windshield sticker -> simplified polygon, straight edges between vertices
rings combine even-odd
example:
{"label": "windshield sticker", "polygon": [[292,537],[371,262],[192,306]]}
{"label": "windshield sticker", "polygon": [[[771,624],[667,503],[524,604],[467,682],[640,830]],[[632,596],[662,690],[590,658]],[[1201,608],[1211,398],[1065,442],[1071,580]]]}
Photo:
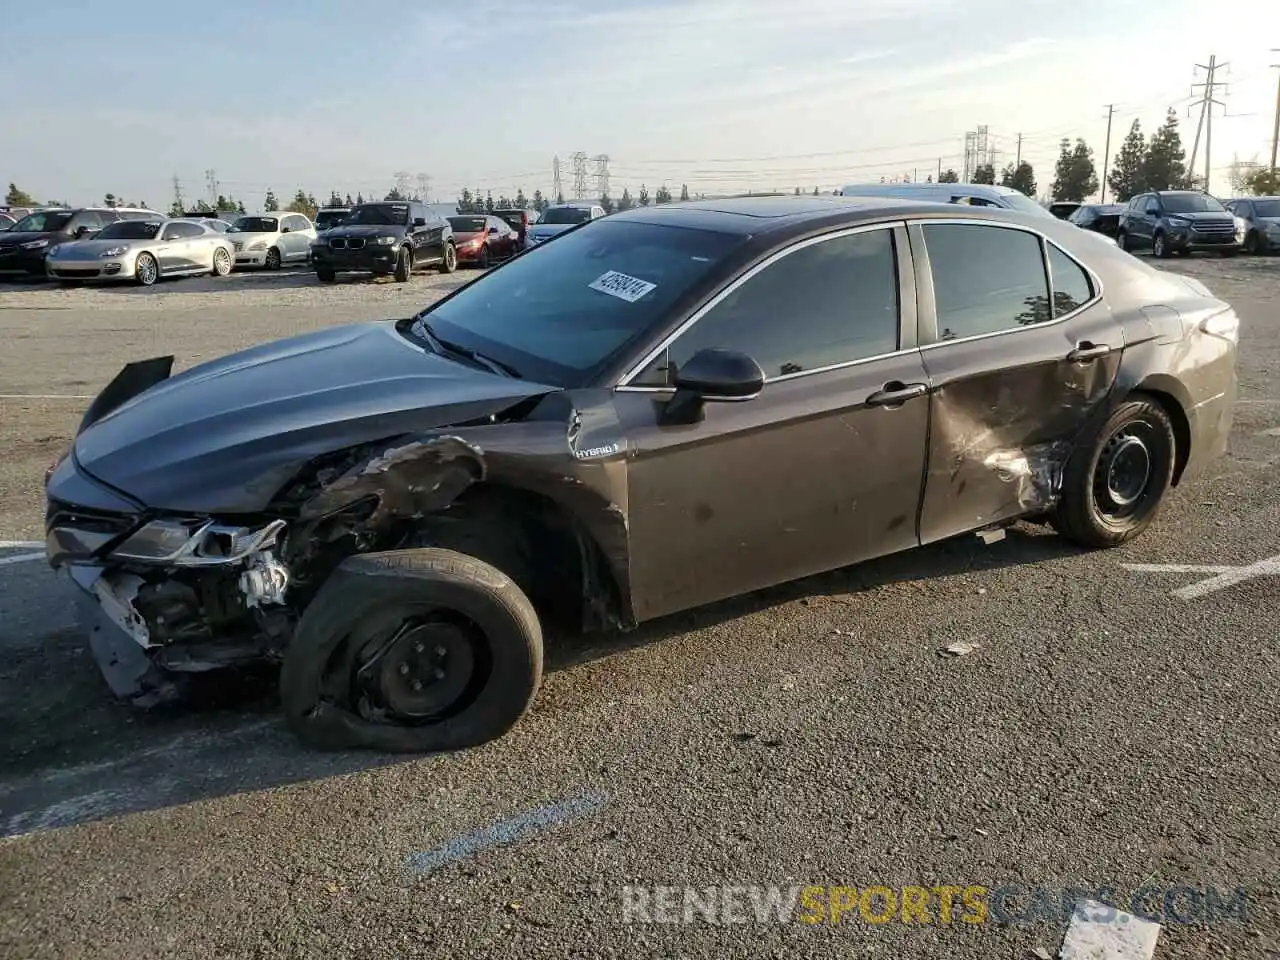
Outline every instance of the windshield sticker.
{"label": "windshield sticker", "polygon": [[618,298],[628,302],[635,302],[656,288],[655,284],[615,271],[609,271],[602,275],[590,284],[589,288]]}

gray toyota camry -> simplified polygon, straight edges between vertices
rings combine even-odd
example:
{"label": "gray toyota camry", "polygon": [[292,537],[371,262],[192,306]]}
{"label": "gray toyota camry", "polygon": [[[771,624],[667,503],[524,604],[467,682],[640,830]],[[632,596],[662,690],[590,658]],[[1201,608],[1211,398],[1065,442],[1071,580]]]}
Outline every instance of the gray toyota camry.
{"label": "gray toyota camry", "polygon": [[80,586],[91,644],[114,693],[143,706],[180,697],[191,675],[257,661],[280,662],[281,701],[293,729],[314,745],[420,751],[467,746],[500,736],[524,714],[541,681],[544,623],[618,630],[679,610],[941,540],[1032,519],[1090,547],[1115,547],[1143,533],[1173,486],[1188,482],[1225,449],[1236,390],[1237,314],[1197,281],[1157,270],[1068,223],[1000,211],[891,200],[792,197],[661,205],[590,221],[490,271],[414,316],[340,326],[264,345],[173,374],[171,356],[128,364],[89,406],[73,445],[48,474],[48,560]]}

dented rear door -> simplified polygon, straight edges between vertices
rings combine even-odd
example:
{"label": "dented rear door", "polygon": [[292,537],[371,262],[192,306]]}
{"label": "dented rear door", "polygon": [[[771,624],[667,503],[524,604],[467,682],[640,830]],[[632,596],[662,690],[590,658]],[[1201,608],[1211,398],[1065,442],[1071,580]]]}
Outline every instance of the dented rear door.
{"label": "dented rear door", "polygon": [[1092,412],[1107,398],[1115,379],[1123,349],[1122,331],[1103,298],[1098,278],[1062,250],[1033,231],[990,221],[954,220],[913,224],[910,229],[919,300],[922,355],[931,383],[928,469],[920,520],[921,541],[926,543],[1047,509],[1056,499],[1065,459]]}

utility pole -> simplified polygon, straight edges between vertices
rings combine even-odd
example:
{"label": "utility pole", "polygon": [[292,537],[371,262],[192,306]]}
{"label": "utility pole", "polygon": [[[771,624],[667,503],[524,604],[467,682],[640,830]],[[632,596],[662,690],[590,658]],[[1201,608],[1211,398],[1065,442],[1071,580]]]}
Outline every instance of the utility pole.
{"label": "utility pole", "polygon": [[[1225,83],[1216,80],[1217,71],[1230,67],[1228,63],[1217,64],[1216,55],[1211,55],[1208,65],[1195,64],[1196,70],[1206,70],[1206,82],[1192,85],[1193,94],[1196,87],[1203,87],[1204,91],[1201,101],[1201,123],[1204,127],[1205,141],[1205,172],[1203,188],[1206,193],[1211,191],[1211,153],[1212,109],[1214,105],[1225,106],[1221,101],[1214,98],[1217,87],[1226,87]],[[1188,168],[1189,172],[1193,172],[1199,137],[1199,124],[1197,136]]]}
{"label": "utility pole", "polygon": [[942,173],[942,159],[940,156],[937,163],[937,180],[939,183]]}
{"label": "utility pole", "polygon": [[1021,164],[1021,156],[1023,137],[1022,133],[1018,133],[1017,136],[1016,159],[1015,164],[1015,171]]}
{"label": "utility pole", "polygon": [[174,204],[174,208],[178,210],[185,210],[181,187],[181,182],[178,176],[175,174],[172,179],[175,200]]}
{"label": "utility pole", "polygon": [[553,180],[551,202],[556,202],[557,198],[562,194],[561,163],[559,156],[555,155],[553,158]]}
{"label": "utility pole", "polygon": [[1102,176],[1100,179],[1101,186],[1100,203],[1105,204],[1106,200],[1107,178],[1109,159],[1109,149],[1115,103],[1107,105],[1108,113],[1106,118],[1107,123],[1104,152],[1104,158]]}
{"label": "utility pole", "polygon": [[[1277,76],[1277,93],[1272,147],[1270,165],[1270,170],[1273,178],[1277,171],[1277,148],[1280,144],[1280,75]],[[1273,48],[1271,53],[1280,53],[1280,48]],[[1275,69],[1280,70],[1280,63],[1271,65]]]}

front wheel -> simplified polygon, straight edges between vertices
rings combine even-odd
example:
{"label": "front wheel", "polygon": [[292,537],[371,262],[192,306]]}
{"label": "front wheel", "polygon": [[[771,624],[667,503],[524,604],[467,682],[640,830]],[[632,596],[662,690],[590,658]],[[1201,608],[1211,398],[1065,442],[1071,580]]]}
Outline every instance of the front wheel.
{"label": "front wheel", "polygon": [[1154,519],[1172,482],[1176,456],[1176,438],[1168,412],[1153,399],[1141,397],[1123,402],[1100,428],[1078,443],[1070,455],[1064,472],[1061,497],[1053,517],[1053,525],[1064,536],[1090,547],[1115,547],[1141,534]]}
{"label": "front wheel", "polygon": [[402,248],[397,256],[394,272],[394,280],[397,282],[406,282],[410,279],[413,267],[412,260],[412,254],[408,249]]}
{"label": "front wheel", "polygon": [[158,266],[154,256],[148,253],[143,253],[138,256],[135,266],[135,278],[138,284],[144,286],[150,286],[155,284],[159,275]]}
{"label": "front wheel", "polygon": [[487,269],[490,265],[490,248],[486,245],[483,246],[479,255],[477,264],[480,269]]}
{"label": "front wheel", "polygon": [[540,685],[543,657],[541,627],[530,600],[506,574],[476,558],[445,549],[427,548],[360,555],[348,558],[329,577],[304,612],[285,655],[280,678],[281,698],[290,727],[307,743],[327,749],[369,748],[397,752],[427,752],[474,746],[500,737],[524,715]]}
{"label": "front wheel", "polygon": [[332,269],[324,267],[317,267],[316,272],[317,279],[323,283],[333,283],[336,279],[336,272]]}
{"label": "front wheel", "polygon": [[1245,253],[1251,255],[1256,255],[1259,251],[1259,238],[1256,231],[1252,230],[1247,233],[1244,239],[1242,248]]}
{"label": "front wheel", "polygon": [[265,265],[268,270],[277,270],[281,269],[282,263],[282,258],[280,250],[274,247],[267,251],[265,261]]}
{"label": "front wheel", "polygon": [[1130,252],[1131,249],[1129,243],[1128,234],[1122,231],[1117,234],[1117,244],[1122,251]]}
{"label": "front wheel", "polygon": [[212,275],[218,277],[227,277],[232,271],[232,262],[229,254],[224,248],[219,248],[214,251],[212,262]]}
{"label": "front wheel", "polygon": [[1152,252],[1155,257],[1159,259],[1164,259],[1170,257],[1170,251],[1165,234],[1158,230],[1153,237],[1152,246]]}
{"label": "front wheel", "polygon": [[442,261],[439,267],[439,272],[445,274],[451,274],[457,269],[457,254],[455,245],[450,241],[445,244]]}

